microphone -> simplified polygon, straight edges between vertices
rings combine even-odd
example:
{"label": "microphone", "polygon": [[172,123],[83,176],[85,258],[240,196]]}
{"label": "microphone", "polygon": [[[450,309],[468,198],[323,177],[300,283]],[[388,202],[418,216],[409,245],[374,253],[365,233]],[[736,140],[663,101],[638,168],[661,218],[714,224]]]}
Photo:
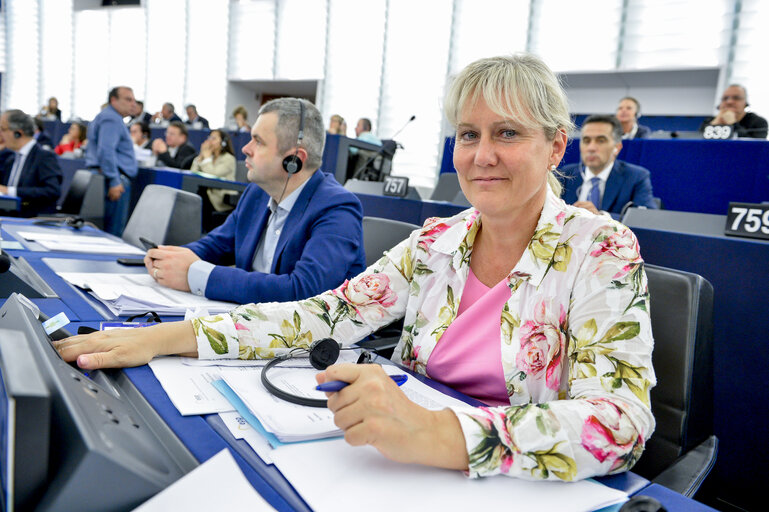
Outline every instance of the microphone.
{"label": "microphone", "polygon": [[416,116],[414,115],[412,115],[404,125],[397,131],[395,133],[391,138],[391,139],[395,139],[396,136],[402,131],[403,131],[410,122],[414,121]]}
{"label": "microphone", "polygon": [[[379,155],[388,155],[392,158],[398,147],[403,147],[394,140],[397,135],[404,130],[409,123],[415,120],[416,116],[412,115],[401,128],[397,130],[389,141],[384,141],[381,147],[372,157],[367,160],[363,166],[359,167],[358,171],[353,175],[351,179],[358,179],[361,175],[365,174],[368,168],[376,159]],[[373,181],[379,181],[381,178],[381,173],[379,173],[378,179]]]}
{"label": "microphone", "polygon": [[4,273],[8,271],[10,268],[11,264],[11,260],[9,255],[3,251],[0,250],[0,273]]}

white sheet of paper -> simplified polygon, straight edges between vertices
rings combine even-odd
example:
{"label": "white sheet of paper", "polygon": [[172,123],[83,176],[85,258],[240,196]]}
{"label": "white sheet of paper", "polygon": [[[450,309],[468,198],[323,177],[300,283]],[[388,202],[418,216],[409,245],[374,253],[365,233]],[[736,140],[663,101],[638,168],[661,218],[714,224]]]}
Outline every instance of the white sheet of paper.
{"label": "white sheet of paper", "polygon": [[[444,510],[535,510],[539,512],[588,511],[619,503],[627,499],[626,494],[594,482],[584,481],[570,483],[537,481],[528,481],[504,476],[470,479],[459,471],[447,470],[412,464],[402,464],[387,459],[371,446],[351,447],[342,438],[321,442],[281,446],[271,453],[275,465],[315,512],[357,512],[362,508],[369,512]],[[344,499],[337,493],[328,491],[342,486]],[[372,488],[390,491],[376,493],[376,499],[372,499]]]}
{"label": "white sheet of paper", "polygon": [[142,255],[146,252],[134,246],[121,241],[117,241],[104,236],[92,236],[83,234],[79,235],[74,234],[69,235],[58,232],[26,231],[17,233],[26,240],[34,241],[47,249],[54,251],[71,251],[85,253],[110,254],[135,254]]}
{"label": "white sheet of paper", "polygon": [[237,439],[241,439],[247,442],[258,456],[267,464],[272,464],[271,453],[273,449],[269,443],[260,433],[255,430],[236,412],[227,412],[223,413],[219,413],[219,416],[232,435]]}
{"label": "white sheet of paper", "polygon": [[160,314],[177,315],[184,315],[187,309],[205,308],[212,314],[226,312],[234,308],[235,304],[227,302],[210,300],[193,294],[172,289],[158,284],[150,275],[143,273],[128,273],[120,274],[104,273],[58,272],[59,276],[72,284],[81,288],[90,288],[93,294],[116,315],[129,315],[154,310]]}
{"label": "white sheet of paper", "polygon": [[206,510],[210,511],[223,510],[271,511],[276,510],[256,492],[243,474],[229,451],[225,449],[134,510],[141,512],[166,512],[172,510]]}
{"label": "white sheet of paper", "polygon": [[[261,384],[260,373],[239,373],[227,372],[223,374],[224,380],[258,419],[266,430],[274,434],[281,442],[290,442],[339,436],[341,433],[333,422],[333,414],[326,409],[301,406],[284,401],[272,395]],[[285,368],[281,366],[270,370],[270,380],[277,387],[303,397],[321,399],[325,398],[325,394],[314,389],[316,384],[314,377],[318,370],[298,368]],[[439,410],[451,405],[462,406],[463,402],[440,393],[415,378],[411,377],[400,387],[408,398],[422,406],[432,410]],[[388,374],[402,374],[402,370],[396,366],[382,366]],[[353,362],[358,356],[353,352],[342,351],[343,358]]]}
{"label": "white sheet of paper", "polygon": [[195,367],[182,364],[179,357],[172,357],[154,358],[149,364],[153,372],[179,413],[184,416],[234,411],[234,407],[211,385],[212,381],[222,378],[222,369],[215,367]]}

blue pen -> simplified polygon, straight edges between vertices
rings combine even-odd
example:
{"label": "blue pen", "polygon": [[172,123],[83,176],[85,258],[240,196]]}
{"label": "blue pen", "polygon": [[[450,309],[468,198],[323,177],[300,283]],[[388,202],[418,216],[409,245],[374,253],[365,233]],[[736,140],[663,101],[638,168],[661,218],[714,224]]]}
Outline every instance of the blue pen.
{"label": "blue pen", "polygon": [[[336,381],[329,381],[322,384],[316,386],[316,390],[320,391],[329,392],[337,392],[350,384],[343,381],[334,380]],[[400,386],[406,382],[408,377],[405,373],[400,375],[394,375],[389,377],[399,386]]]}

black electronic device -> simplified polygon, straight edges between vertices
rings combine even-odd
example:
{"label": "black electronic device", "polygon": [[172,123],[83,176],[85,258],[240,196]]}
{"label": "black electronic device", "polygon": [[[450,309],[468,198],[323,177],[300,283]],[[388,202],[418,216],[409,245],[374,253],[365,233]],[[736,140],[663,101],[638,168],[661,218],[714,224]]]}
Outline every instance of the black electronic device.
{"label": "black electronic device", "polygon": [[[14,468],[14,474],[3,474],[3,500],[16,496],[6,506],[43,511],[103,511],[132,509],[199,465],[195,459],[143,397],[121,370],[83,371],[61,359],[51,343],[51,338],[58,339],[70,335],[61,329],[48,337],[35,311],[23,304],[26,300],[14,293],[0,309],[0,335],[3,339],[0,365],[14,364],[5,349],[9,346],[26,346],[34,360],[45,387],[50,394],[50,409],[49,434],[35,422],[23,425],[18,423],[20,419],[30,421],[29,413],[24,417],[15,416],[15,423],[11,423],[7,414],[1,419],[0,436],[4,441],[0,459],[3,468]],[[47,469],[38,452],[18,443],[9,445],[9,431],[32,431],[37,443],[48,443]],[[24,489],[37,489],[32,502],[17,502],[22,484]],[[14,407],[5,393],[0,411]],[[8,390],[7,374],[3,373],[3,386]],[[42,403],[36,414],[44,414]],[[24,464],[24,473],[19,470],[21,460]]]}
{"label": "black electronic device", "polygon": [[139,236],[139,240],[142,244],[144,246],[145,250],[156,249],[158,248],[158,245],[154,242],[144,237]]}
{"label": "black electronic device", "polygon": [[117,263],[126,266],[144,266],[144,260],[141,258],[125,258],[121,257],[116,259]]}
{"label": "black electronic device", "polygon": [[8,298],[14,292],[21,293],[30,298],[58,298],[57,294],[31,266],[23,257],[16,258],[0,250],[0,299]]}
{"label": "black electronic device", "polygon": [[[261,383],[273,395],[291,403],[307,406],[322,408],[327,407],[327,400],[303,397],[279,388],[270,381],[268,374],[271,369],[282,362],[298,356],[307,354],[312,367],[319,370],[324,370],[329,366],[335,363],[341,350],[352,350],[352,348],[342,348],[333,338],[323,338],[312,343],[308,349],[297,348],[286,354],[276,357],[267,363],[261,373]],[[363,350],[357,362],[361,364],[370,363],[372,357],[370,352]]]}

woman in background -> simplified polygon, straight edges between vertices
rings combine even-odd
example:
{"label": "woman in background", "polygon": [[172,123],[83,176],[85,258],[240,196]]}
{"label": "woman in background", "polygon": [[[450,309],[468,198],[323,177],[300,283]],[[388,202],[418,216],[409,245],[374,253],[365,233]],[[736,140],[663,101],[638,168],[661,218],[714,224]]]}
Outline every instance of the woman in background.
{"label": "woman in background", "polygon": [[[210,174],[226,180],[234,181],[236,172],[236,161],[232,144],[229,136],[223,129],[215,129],[210,132],[209,136],[201,145],[200,154],[193,160],[191,168],[193,172]],[[205,196],[201,196],[203,200],[203,212],[204,230],[209,231],[212,226],[209,222],[214,211],[223,212],[234,208],[224,202],[224,196],[232,191],[207,187]]]}
{"label": "woman in background", "polygon": [[236,131],[241,132],[250,133],[251,128],[247,121],[248,113],[245,107],[240,105],[234,109],[232,114],[236,124]]}
{"label": "woman in background", "polygon": [[87,128],[85,124],[78,122],[72,122],[67,133],[63,135],[59,143],[54,150],[56,154],[61,156],[65,153],[74,152],[79,149],[81,154],[86,142],[87,134]]}

